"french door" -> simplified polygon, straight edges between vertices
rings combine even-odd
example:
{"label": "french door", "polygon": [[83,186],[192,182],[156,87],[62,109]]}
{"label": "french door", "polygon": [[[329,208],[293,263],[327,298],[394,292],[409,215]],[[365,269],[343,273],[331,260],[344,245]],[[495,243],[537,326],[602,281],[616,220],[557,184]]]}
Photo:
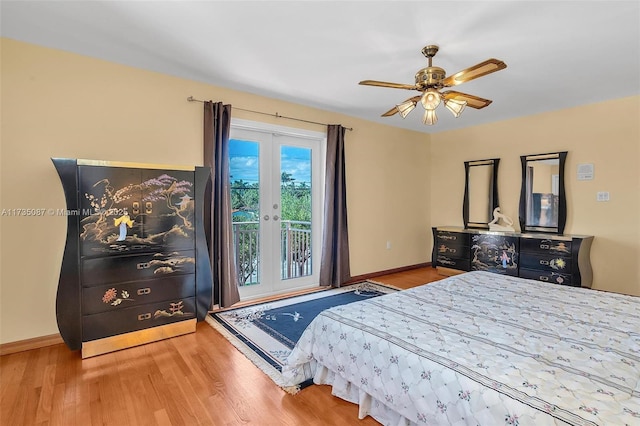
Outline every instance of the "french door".
{"label": "french door", "polygon": [[241,120],[232,120],[230,139],[229,160],[230,164],[234,251],[240,284],[240,295],[243,300],[317,286],[319,282],[319,266],[321,241],[323,181],[326,135],[319,133]]}

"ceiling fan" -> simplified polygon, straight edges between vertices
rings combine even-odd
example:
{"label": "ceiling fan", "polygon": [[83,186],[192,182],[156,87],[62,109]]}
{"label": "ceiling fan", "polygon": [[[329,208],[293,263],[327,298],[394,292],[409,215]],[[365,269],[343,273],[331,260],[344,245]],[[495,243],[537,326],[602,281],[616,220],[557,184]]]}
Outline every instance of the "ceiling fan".
{"label": "ceiling fan", "polygon": [[441,89],[458,85],[503,69],[508,66],[502,61],[492,58],[447,77],[444,68],[432,66],[432,59],[440,49],[437,45],[427,45],[422,50],[423,55],[428,59],[428,66],[419,70],[415,75],[415,85],[403,84],[372,80],[364,80],[358,83],[364,85],[413,90],[417,90],[423,94],[412,97],[397,105],[381,116],[386,117],[399,113],[404,119],[415,107],[419,101],[426,110],[422,121],[427,125],[434,125],[437,121],[437,116],[435,110],[443,100],[446,107],[458,118],[466,106],[477,109],[481,109],[491,104],[491,100],[486,99],[452,90],[440,91]]}

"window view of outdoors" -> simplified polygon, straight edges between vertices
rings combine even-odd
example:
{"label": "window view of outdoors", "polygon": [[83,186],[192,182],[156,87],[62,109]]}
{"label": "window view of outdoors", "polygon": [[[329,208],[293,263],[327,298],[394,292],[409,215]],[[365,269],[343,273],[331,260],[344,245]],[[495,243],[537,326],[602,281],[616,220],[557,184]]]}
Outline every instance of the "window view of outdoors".
{"label": "window view of outdoors", "polygon": [[[271,194],[268,190],[274,185],[280,185],[280,200],[267,200],[268,204],[280,204],[280,239],[273,249],[279,251],[279,261],[280,279],[286,279],[310,275],[312,270],[311,259],[311,149],[305,148],[282,146],[280,150],[280,174],[273,182],[260,182],[259,151],[259,144],[255,142],[230,139],[230,168],[232,215],[235,253],[241,287],[260,283],[260,268],[261,264],[260,247],[261,235],[260,208],[261,194]],[[277,223],[263,221],[262,226],[273,226]]]}

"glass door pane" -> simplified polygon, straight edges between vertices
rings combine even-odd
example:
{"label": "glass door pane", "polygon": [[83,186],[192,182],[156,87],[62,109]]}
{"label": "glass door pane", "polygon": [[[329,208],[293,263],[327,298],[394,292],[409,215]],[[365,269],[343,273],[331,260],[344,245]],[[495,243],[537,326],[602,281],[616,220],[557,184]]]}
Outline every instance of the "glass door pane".
{"label": "glass door pane", "polygon": [[281,145],[280,150],[280,188],[281,210],[280,255],[280,276],[283,280],[312,275],[312,267],[312,165],[311,156],[313,151],[309,148]]}
{"label": "glass door pane", "polygon": [[240,287],[252,286],[260,284],[260,178],[259,155],[259,142],[231,139],[229,147],[230,164],[231,198],[233,234],[236,262]]}

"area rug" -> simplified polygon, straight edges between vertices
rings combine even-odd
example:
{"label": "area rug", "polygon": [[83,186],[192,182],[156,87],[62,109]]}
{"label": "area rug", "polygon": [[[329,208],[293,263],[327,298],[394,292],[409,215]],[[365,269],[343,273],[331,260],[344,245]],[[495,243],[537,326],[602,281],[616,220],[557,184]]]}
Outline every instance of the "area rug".
{"label": "area rug", "polygon": [[321,291],[218,312],[207,315],[206,321],[271,378],[276,384],[290,393],[294,393],[311,383],[311,371],[308,375],[308,380],[301,384],[293,387],[286,386],[281,374],[283,364],[303,332],[312,320],[323,310],[342,305],[363,300],[397,291],[400,289],[369,281],[340,288]]}

